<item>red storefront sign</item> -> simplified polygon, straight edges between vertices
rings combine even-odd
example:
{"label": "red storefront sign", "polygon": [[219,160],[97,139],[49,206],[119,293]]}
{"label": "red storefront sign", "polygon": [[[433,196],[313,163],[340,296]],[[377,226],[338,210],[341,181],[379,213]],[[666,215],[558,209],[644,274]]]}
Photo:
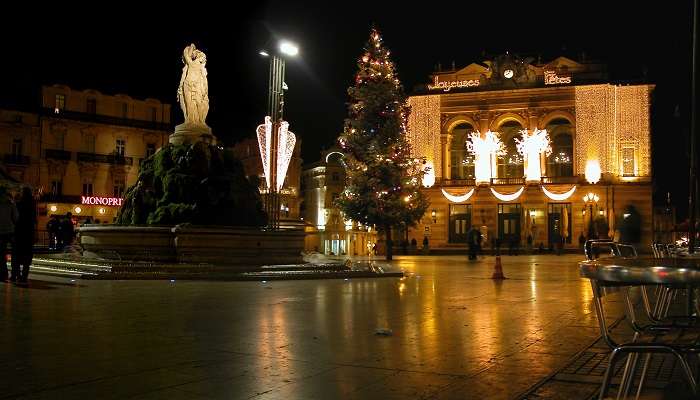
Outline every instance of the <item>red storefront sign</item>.
{"label": "red storefront sign", "polygon": [[81,196],[83,206],[84,205],[94,205],[115,206],[120,207],[122,204],[123,198],[108,197],[86,196]]}

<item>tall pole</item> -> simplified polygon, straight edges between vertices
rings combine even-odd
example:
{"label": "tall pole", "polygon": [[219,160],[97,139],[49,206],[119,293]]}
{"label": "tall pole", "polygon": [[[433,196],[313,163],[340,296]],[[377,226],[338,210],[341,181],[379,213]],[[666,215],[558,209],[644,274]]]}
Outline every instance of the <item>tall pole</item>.
{"label": "tall pole", "polygon": [[280,216],[279,193],[277,189],[277,163],[279,142],[278,131],[282,121],[283,103],[283,87],[285,64],[284,59],[276,55],[272,55],[270,61],[269,93],[268,94],[268,110],[272,123],[271,145],[270,149],[269,160],[270,165],[268,170],[270,175],[269,180],[270,184],[266,199],[266,210],[268,214],[268,227],[272,229],[279,229]]}
{"label": "tall pole", "polygon": [[690,215],[689,222],[689,253],[694,253],[696,244],[696,230],[695,226],[697,217],[696,212],[697,193],[696,160],[696,151],[698,131],[697,116],[697,94],[698,90],[697,71],[697,56],[699,44],[697,35],[698,25],[698,0],[694,0],[693,17],[692,52],[691,101],[691,116],[690,139],[690,162],[689,185],[689,211]]}

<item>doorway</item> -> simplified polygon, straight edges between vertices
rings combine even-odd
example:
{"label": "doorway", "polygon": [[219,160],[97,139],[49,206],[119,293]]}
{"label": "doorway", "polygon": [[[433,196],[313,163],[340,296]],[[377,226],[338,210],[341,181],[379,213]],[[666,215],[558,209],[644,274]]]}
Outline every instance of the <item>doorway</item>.
{"label": "doorway", "polygon": [[449,243],[467,243],[467,233],[471,225],[471,216],[472,206],[469,204],[450,204],[449,209],[450,212],[449,217]]}
{"label": "doorway", "polygon": [[518,204],[500,203],[498,206],[498,230],[499,238],[502,244],[506,245],[512,242],[519,244],[521,235],[521,207],[519,203]]}

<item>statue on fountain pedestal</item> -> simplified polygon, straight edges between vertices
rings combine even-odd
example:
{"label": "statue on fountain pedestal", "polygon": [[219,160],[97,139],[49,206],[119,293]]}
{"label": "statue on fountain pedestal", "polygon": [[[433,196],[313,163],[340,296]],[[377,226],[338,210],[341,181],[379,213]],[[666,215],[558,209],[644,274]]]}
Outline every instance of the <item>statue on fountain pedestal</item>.
{"label": "statue on fountain pedestal", "polygon": [[193,43],[183,50],[183,61],[184,65],[180,83],[177,93],[179,102],[185,119],[184,123],[177,126],[169,141],[174,144],[180,144],[200,141],[215,144],[217,139],[211,134],[211,129],[206,124],[206,119],[209,109],[208,88],[205,53],[197,49]]}

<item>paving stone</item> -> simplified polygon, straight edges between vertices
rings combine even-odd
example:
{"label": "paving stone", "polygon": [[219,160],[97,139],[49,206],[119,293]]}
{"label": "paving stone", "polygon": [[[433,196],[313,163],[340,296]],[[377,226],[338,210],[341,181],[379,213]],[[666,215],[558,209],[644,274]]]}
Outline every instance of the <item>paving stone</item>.
{"label": "paving stone", "polygon": [[[193,398],[328,399],[513,398],[553,372],[598,336],[589,283],[578,276],[577,263],[581,256],[503,256],[502,262],[507,281],[491,281],[494,260],[491,256],[469,264],[464,256],[431,257],[399,256],[392,264],[407,271],[406,278],[255,282],[175,281],[71,281],[65,278],[32,275],[29,288],[0,283],[0,366],[3,372],[0,393],[11,398]],[[392,336],[375,336],[376,329],[391,329]]]}

